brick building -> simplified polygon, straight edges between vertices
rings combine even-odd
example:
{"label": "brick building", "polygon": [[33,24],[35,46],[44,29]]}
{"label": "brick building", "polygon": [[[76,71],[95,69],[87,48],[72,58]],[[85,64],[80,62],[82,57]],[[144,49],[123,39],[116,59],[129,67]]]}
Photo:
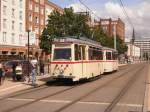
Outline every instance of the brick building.
{"label": "brick building", "polygon": [[102,28],[106,34],[110,37],[113,37],[114,27],[116,27],[116,36],[117,34],[120,38],[120,39],[124,41],[125,39],[125,25],[123,21],[119,18],[117,19],[119,20],[112,20],[111,18],[109,19],[100,19],[100,22],[99,23]]}

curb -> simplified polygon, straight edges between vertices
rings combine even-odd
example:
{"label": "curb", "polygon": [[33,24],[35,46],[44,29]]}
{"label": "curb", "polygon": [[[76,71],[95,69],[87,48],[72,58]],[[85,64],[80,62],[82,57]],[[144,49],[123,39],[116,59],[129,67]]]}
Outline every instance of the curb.
{"label": "curb", "polygon": [[150,85],[149,86],[150,79],[150,75],[149,77],[150,73],[150,69],[149,71],[150,67],[150,64],[148,67],[147,79],[145,83],[146,85],[145,91],[145,95],[143,105],[143,112],[150,112],[150,110],[147,109],[149,108],[148,101],[150,100],[149,96],[150,92],[149,94],[150,89],[149,91],[150,87],[149,89]]}
{"label": "curb", "polygon": [[[21,82],[23,83],[19,83],[11,87],[11,86],[7,88],[2,89],[0,92],[0,97],[7,96],[7,95],[16,94],[18,92],[22,92],[27,90],[31,90],[31,89],[40,87],[46,85],[47,81],[37,81],[36,83],[37,85],[35,87],[33,86],[29,83],[30,84],[26,83]],[[38,80],[40,80],[39,78]]]}

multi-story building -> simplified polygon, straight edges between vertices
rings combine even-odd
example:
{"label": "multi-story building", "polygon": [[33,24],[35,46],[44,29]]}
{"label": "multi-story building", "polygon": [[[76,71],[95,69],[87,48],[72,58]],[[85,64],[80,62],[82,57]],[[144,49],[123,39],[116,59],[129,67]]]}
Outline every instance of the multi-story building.
{"label": "multi-story building", "polygon": [[25,0],[0,0],[0,55],[5,54],[12,55],[10,54],[17,55],[21,55],[25,54],[26,50],[25,46],[26,42],[24,41],[25,25],[24,20],[25,22]]}
{"label": "multi-story building", "polygon": [[26,31],[30,30],[30,34],[31,33],[35,36],[33,37],[29,37],[31,38],[35,38],[33,42],[31,43],[37,45],[38,45],[39,41],[39,37],[45,26],[45,0],[26,0],[26,7],[25,12],[26,12],[25,16],[26,20],[25,22],[26,26],[25,29]]}
{"label": "multi-story building", "polygon": [[62,8],[51,2],[46,0],[45,3],[45,24],[49,23],[48,22],[47,19],[48,21],[48,17],[53,10],[55,10],[61,13],[61,15],[64,11]]}
{"label": "multi-story building", "polygon": [[114,27],[116,30],[116,35],[118,35],[120,39],[124,41],[125,37],[125,25],[123,21],[119,18],[117,19],[119,20],[112,20],[111,18],[109,19],[100,19],[100,22],[99,23],[102,28],[106,34],[110,37],[113,37],[114,33]]}
{"label": "multi-story building", "polygon": [[29,35],[30,45],[30,51],[32,55],[36,53],[38,53],[39,45],[39,39],[42,32],[47,23],[48,15],[54,10],[56,10],[62,13],[63,13],[63,9],[56,5],[57,4],[52,3],[47,0],[0,0],[0,45],[0,55],[3,54],[11,55],[12,54],[17,54],[24,55],[28,53],[27,47],[28,43],[27,44],[28,36],[27,32],[30,31]]}
{"label": "multi-story building", "polygon": [[141,48],[141,58],[148,58],[148,56],[150,60],[150,38],[140,38],[142,39],[137,39],[134,41],[134,45],[135,45]]}
{"label": "multi-story building", "polygon": [[50,15],[50,13],[54,10],[56,10],[62,13],[63,11],[64,10],[55,4],[47,0],[26,0],[26,17],[25,15],[26,21],[26,25],[25,30],[27,31],[25,32],[30,31],[30,40],[33,40],[31,41],[30,42],[30,48],[32,52],[31,54],[33,55],[38,53],[39,46],[40,40],[39,42],[40,34],[41,36],[43,30],[47,23],[48,15]]}

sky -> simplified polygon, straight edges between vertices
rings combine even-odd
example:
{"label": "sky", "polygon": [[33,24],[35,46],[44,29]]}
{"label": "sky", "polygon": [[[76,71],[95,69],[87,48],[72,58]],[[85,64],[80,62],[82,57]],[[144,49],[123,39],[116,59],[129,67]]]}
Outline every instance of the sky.
{"label": "sky", "polygon": [[[82,0],[98,17],[103,18],[111,18],[116,19],[121,18],[125,24],[126,33],[126,37],[129,38],[131,38],[132,37],[133,27],[134,26],[136,38],[145,38],[150,37],[150,0],[122,0],[124,5],[124,7],[130,19],[133,26],[130,24],[127,18],[124,14],[119,2],[119,0]],[[80,0],[49,0],[52,2],[62,7],[62,8],[69,7],[73,7],[75,12],[82,11],[86,11],[87,9],[78,1]]]}

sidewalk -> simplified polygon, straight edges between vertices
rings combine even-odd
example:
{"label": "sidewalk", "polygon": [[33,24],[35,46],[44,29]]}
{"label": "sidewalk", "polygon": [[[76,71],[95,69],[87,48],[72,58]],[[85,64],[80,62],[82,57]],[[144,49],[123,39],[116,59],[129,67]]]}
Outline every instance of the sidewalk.
{"label": "sidewalk", "polygon": [[[5,95],[15,92],[22,90],[29,89],[29,88],[33,88],[33,86],[31,86],[31,84],[27,82],[13,82],[11,78],[6,78],[3,84],[3,85],[0,86],[0,97],[4,95]],[[45,74],[47,75],[39,76],[36,77],[37,79],[36,83],[39,85],[37,86],[44,85],[49,78],[51,76],[49,74]]]}
{"label": "sidewalk", "polygon": [[148,74],[146,84],[146,89],[145,96],[144,105],[143,112],[150,112],[150,64],[148,67]]}
{"label": "sidewalk", "polygon": [[146,111],[150,112],[150,64],[149,66],[148,79],[147,83],[148,95],[148,110]]}

